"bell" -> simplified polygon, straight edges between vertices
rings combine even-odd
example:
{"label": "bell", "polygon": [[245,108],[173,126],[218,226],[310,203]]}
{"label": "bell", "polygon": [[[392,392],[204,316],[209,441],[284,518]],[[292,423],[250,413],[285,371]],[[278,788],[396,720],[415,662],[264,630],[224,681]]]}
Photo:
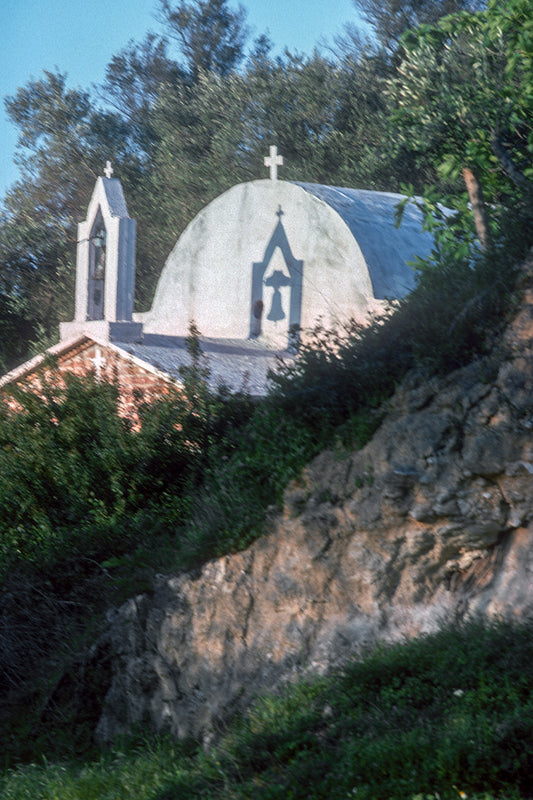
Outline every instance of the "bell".
{"label": "bell", "polygon": [[271,308],[269,314],[267,315],[267,319],[274,322],[279,321],[285,318],[285,314],[283,310],[282,303],[282,297],[279,289],[275,287],[274,291]]}
{"label": "bell", "polygon": [[95,233],[92,239],[94,246],[98,249],[104,247],[106,242],[106,233],[105,228],[99,228]]}
{"label": "bell", "polygon": [[291,284],[291,279],[280,270],[275,270],[270,277],[265,280],[265,285],[270,286],[274,289],[271,308],[267,318],[268,320],[276,322],[285,318],[285,314],[282,305],[282,298],[280,288]]}

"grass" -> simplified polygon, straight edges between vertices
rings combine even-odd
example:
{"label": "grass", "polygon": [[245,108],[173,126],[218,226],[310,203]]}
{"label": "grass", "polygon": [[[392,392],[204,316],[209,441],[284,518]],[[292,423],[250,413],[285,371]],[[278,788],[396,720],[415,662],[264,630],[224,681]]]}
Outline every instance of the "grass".
{"label": "grass", "polygon": [[5,771],[0,778],[0,794],[3,800],[116,800],[181,800],[185,798],[223,798],[227,800],[320,800],[430,800],[455,800],[461,797],[497,800],[524,800],[533,796],[533,632],[532,626],[481,625],[470,624],[399,645],[384,647],[335,675],[289,687],[281,696],[260,698],[246,715],[237,720],[208,754],[194,743],[147,736],[125,742],[90,762],[34,763]]}

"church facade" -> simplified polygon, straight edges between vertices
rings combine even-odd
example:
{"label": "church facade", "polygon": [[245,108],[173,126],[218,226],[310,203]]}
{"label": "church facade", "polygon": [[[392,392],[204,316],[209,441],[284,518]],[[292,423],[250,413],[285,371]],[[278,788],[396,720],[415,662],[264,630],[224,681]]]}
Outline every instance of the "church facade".
{"label": "church facade", "polygon": [[[117,371],[117,358],[130,366],[120,374],[125,383],[161,381],[161,391],[168,380],[179,386],[181,368],[189,362],[185,342],[191,320],[202,333],[202,348],[209,361],[212,388],[221,383],[259,395],[265,394],[269,369],[275,366],[277,353],[289,353],[304,334],[318,323],[331,328],[353,319],[363,324],[392,300],[405,296],[414,287],[415,275],[409,261],[428,254],[433,244],[432,236],[422,230],[421,215],[414,205],[407,206],[402,225],[396,229],[393,213],[401,195],[282,181],[276,175],[282,160],[274,147],[265,161],[271,177],[234,186],[203,208],[180,236],[163,269],[150,311],[134,314],[136,222],[129,217],[122,188],[108,161],[104,176],[98,178],[88,208],[86,220],[79,224],[74,321],[61,324],[60,343],[52,349],[65,370],[76,352],[76,370],[80,369],[80,353],[85,353],[85,368],[106,376],[107,372],[97,361],[102,358]],[[13,381],[28,380],[43,360],[20,367],[0,379],[0,389]]]}

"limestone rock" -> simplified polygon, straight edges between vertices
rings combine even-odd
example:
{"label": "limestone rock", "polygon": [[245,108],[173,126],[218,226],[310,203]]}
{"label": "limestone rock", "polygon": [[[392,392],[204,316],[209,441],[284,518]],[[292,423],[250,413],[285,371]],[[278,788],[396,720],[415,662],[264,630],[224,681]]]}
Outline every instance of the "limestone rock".
{"label": "limestone rock", "polygon": [[514,619],[533,615],[533,298],[526,286],[526,301],[493,354],[445,378],[422,386],[406,382],[393,399],[387,418],[371,442],[358,453],[322,453],[305,471],[299,483],[287,489],[284,513],[270,517],[269,532],[243,553],[211,561],[198,573],[159,580],[152,595],[134,598],[112,614],[104,646],[112,648],[113,676],[96,733],[100,740],[109,741],[142,721],[179,736],[206,736],[251,701],[254,695],[304,675],[322,673],[357,656],[377,640],[391,641],[438,629],[442,624],[476,615]]}

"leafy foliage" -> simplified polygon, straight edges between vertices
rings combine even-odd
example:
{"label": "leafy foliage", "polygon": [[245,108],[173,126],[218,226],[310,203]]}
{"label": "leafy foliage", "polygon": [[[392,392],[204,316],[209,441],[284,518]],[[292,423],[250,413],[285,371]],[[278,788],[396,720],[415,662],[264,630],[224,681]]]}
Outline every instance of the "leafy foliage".
{"label": "leafy foliage", "polygon": [[493,630],[473,627],[451,630],[399,647],[384,649],[349,668],[343,676],[295,688],[283,698],[262,700],[224,746],[222,763],[237,785],[236,797],[244,796],[253,780],[255,797],[325,798],[329,797],[400,798],[429,795],[449,797],[485,791],[526,797],[531,788],[531,694],[526,664],[531,650],[531,637],[527,627],[516,631],[518,639],[511,644],[513,630],[502,626]]}
{"label": "leafy foliage", "polygon": [[431,153],[444,180],[456,181],[464,167],[474,173],[481,187],[486,202],[494,204],[526,201],[530,205],[533,188],[531,164],[533,149],[531,60],[533,53],[527,32],[532,25],[531,6],[528,0],[517,0],[504,4],[497,0],[491,0],[486,11],[475,14],[465,13],[443,18],[436,26],[422,26],[404,37],[402,59],[391,85],[391,91],[397,106],[393,119],[399,138],[420,153]]}
{"label": "leafy foliage", "polygon": [[120,564],[117,559],[147,543],[147,538],[169,533],[179,536],[174,543],[174,565],[195,563],[213,555],[240,548],[260,533],[266,506],[280,501],[284,487],[316,449],[310,435],[274,408],[255,407],[247,395],[211,394],[207,387],[208,370],[193,327],[189,341],[191,365],[182,369],[183,392],[138,407],[139,429],[120,416],[118,385],[66,374],[62,386],[53,370],[43,377],[41,392],[14,387],[12,394],[20,410],[14,411],[3,403],[0,413],[0,573],[4,578],[9,570],[18,569],[52,575],[61,563],[64,587],[78,575],[80,558],[90,572],[90,564]]}
{"label": "leafy foliage", "polygon": [[224,453],[236,447],[228,442],[251,416],[252,406],[245,396],[211,395],[207,387],[208,370],[204,364],[194,325],[188,340],[191,364],[182,368],[183,389],[147,404],[139,400],[137,406],[138,428],[120,415],[120,394],[118,384],[99,381],[93,374],[82,378],[68,374],[59,376],[52,361],[43,365],[40,390],[15,386],[11,390],[11,405],[3,402],[0,409],[0,573],[3,578],[12,567],[52,573],[61,562],[67,584],[70,566],[82,559],[108,563],[166,529],[174,530],[186,520],[195,493],[213,459],[213,451]]}
{"label": "leafy foliage", "polygon": [[131,139],[133,147],[143,162],[149,165],[157,139],[153,126],[153,113],[158,104],[161,91],[165,85],[183,82],[186,77],[183,71],[168,55],[168,44],[165,40],[157,39],[154,34],[148,34],[141,43],[132,43],[112,58],[107,68],[104,82],[100,90],[100,94],[104,102],[114,110],[128,124],[128,134]]}
{"label": "leafy foliage", "polygon": [[66,800],[133,797],[142,800],[179,798],[278,799],[346,800],[355,797],[374,800],[457,800],[462,797],[485,800],[524,800],[531,795],[533,739],[532,632],[530,626],[482,626],[470,624],[441,632],[418,641],[382,649],[336,675],[287,688],[282,696],[260,698],[250,712],[225,732],[219,744],[207,754],[192,743],[144,737],[121,745],[90,763],[29,764],[0,775],[0,789],[5,800],[59,798]]}
{"label": "leafy foliage", "polygon": [[289,481],[297,477],[305,463],[317,452],[317,439],[311,431],[286,415],[276,406],[256,408],[248,423],[214,447],[211,459],[204,475],[203,486],[193,501],[191,518],[186,531],[187,543],[182,546],[193,563],[206,554],[221,555],[241,549],[249,544],[263,532],[266,509],[280,507],[285,487]]}
{"label": "leafy foliage", "polygon": [[407,31],[414,30],[421,25],[434,24],[440,18],[465,9],[473,11],[480,10],[485,4],[483,0],[401,0],[354,0],[354,4],[361,13],[364,21],[371,25],[374,33],[379,44],[389,52],[395,53],[399,46],[402,35]]}
{"label": "leafy foliage", "polygon": [[0,423],[0,504],[3,510],[0,530],[2,575],[15,562],[32,565],[46,571],[62,560],[76,561],[79,557],[103,560],[124,551],[132,542],[124,523],[128,519],[131,529],[142,523],[153,497],[172,488],[179,492],[189,476],[194,473],[194,454],[186,443],[186,432],[177,428],[184,415],[163,401],[143,411],[144,422],[141,435],[137,435],[118,414],[118,390],[116,386],[66,375],[64,388],[58,387],[55,381],[45,382],[41,396],[29,390],[15,390],[14,397],[23,410],[14,414],[3,405]]}
{"label": "leafy foliage", "polygon": [[168,0],[161,0],[161,12],[168,26],[169,36],[177,41],[180,52],[184,59],[188,74],[195,83],[202,74],[211,73],[222,76],[227,75],[234,71],[244,57],[244,48],[249,33],[245,23],[246,13],[242,6],[235,11],[230,9],[226,0],[198,0],[191,2],[180,0],[175,8]]}

